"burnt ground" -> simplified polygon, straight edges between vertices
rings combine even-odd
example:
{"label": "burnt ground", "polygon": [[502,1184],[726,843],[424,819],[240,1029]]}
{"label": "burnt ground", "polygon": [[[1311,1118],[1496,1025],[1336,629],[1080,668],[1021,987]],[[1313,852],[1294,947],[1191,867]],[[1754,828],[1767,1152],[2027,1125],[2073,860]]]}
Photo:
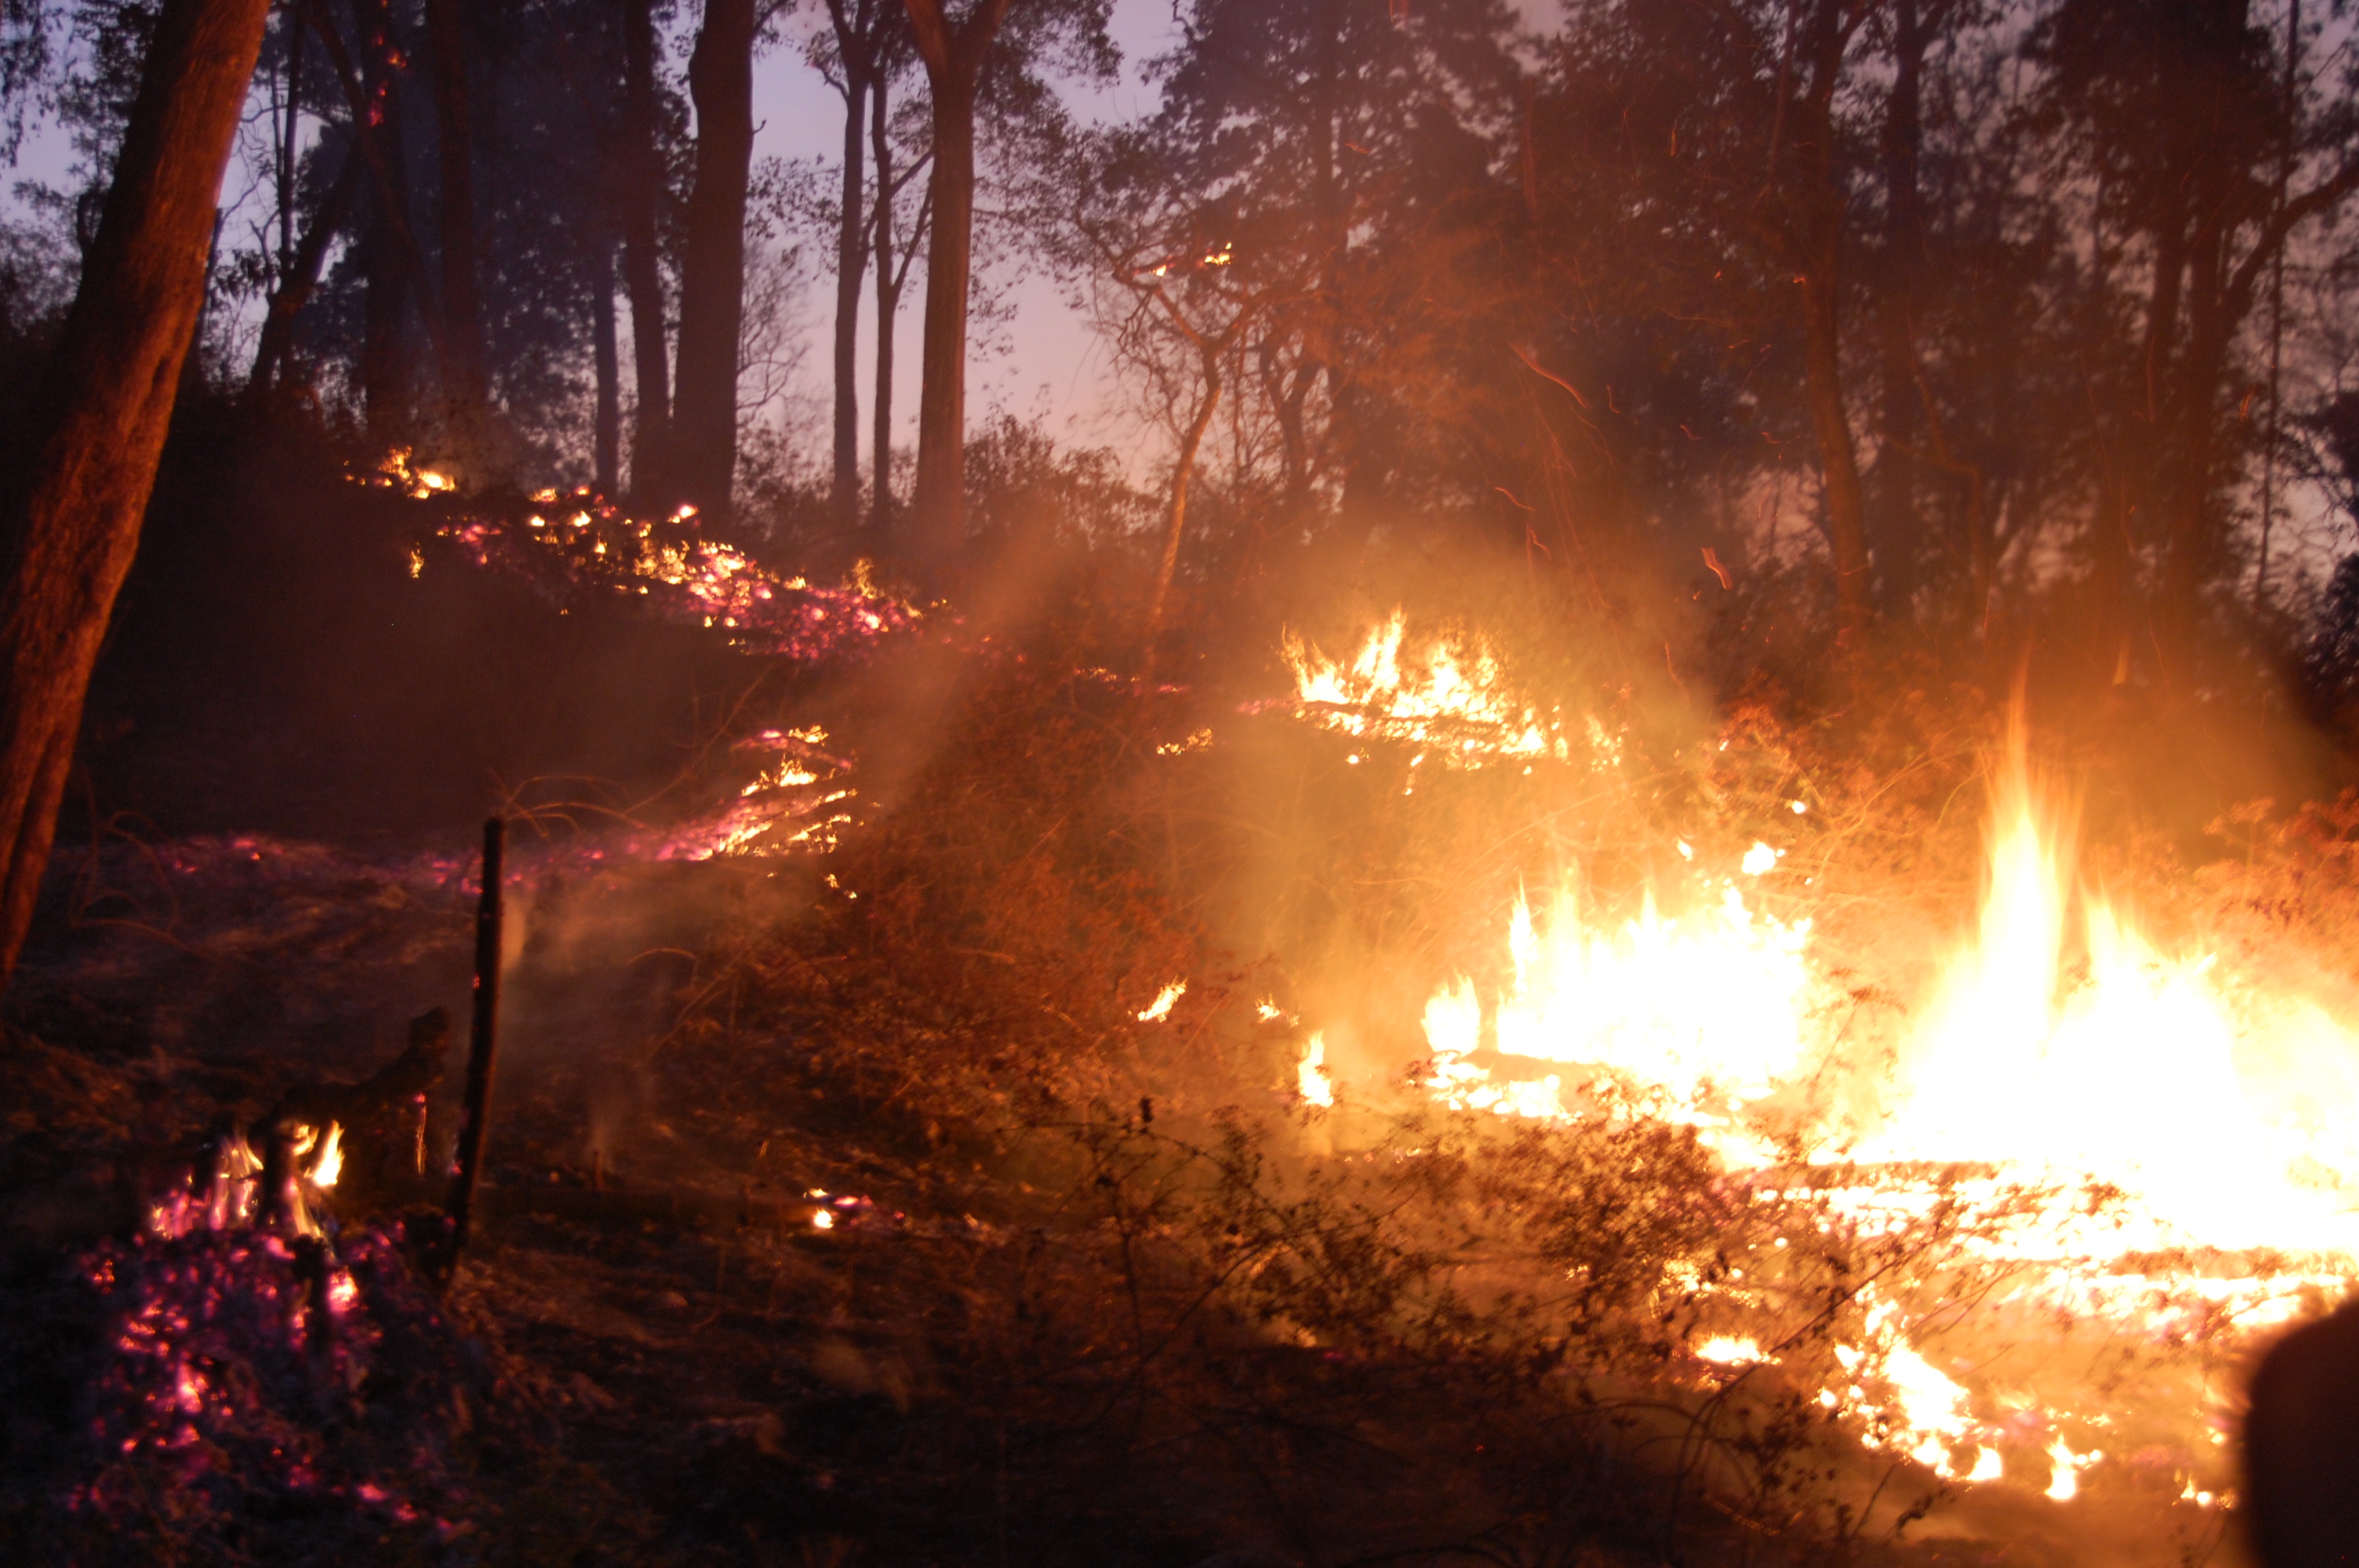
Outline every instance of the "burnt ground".
{"label": "burnt ground", "polygon": [[[949,1050],[989,1059],[957,1007],[922,1012],[857,979],[842,900],[815,860],[649,865],[530,849],[518,856],[488,1215],[444,1303],[448,1330],[403,1323],[413,1357],[321,1430],[332,1460],[375,1430],[434,1441],[365,1449],[371,1476],[435,1504],[407,1522],[335,1498],[244,1495],[193,1515],[74,1501],[100,1466],[69,1439],[103,1391],[107,1357],[59,1293],[60,1271],[136,1217],[223,1118],[252,1119],[296,1081],[360,1079],[392,1054],[414,1011],[464,1000],[472,903],[459,843],[377,857],[253,836],[114,849],[56,877],[60,904],[80,879],[136,891],[150,919],[50,921],[11,991],[0,1187],[7,1193],[8,1421],[0,1538],[13,1561],[1232,1564],[1775,1563],[2045,1563],[2155,1561],[2158,1498],[2089,1504],[2061,1537],[2053,1509],[1985,1507],[1971,1529],[1943,1515],[1921,1472],[1879,1464],[1888,1501],[1864,1519],[1814,1503],[1807,1440],[1765,1429],[1733,1449],[1788,1476],[1771,1491],[1714,1496],[1641,1397],[1603,1406],[1562,1348],[1490,1344],[1463,1324],[1376,1335],[1353,1325],[1399,1315],[1406,1269],[1300,1206],[1214,1224],[1313,1235],[1322,1271],[1262,1300],[1192,1269],[1188,1214],[1158,1206],[1190,1108],[1011,1118],[1013,1059],[931,1093]],[[951,971],[985,998],[1023,956],[991,947]],[[439,1155],[456,1119],[447,1082],[433,1123]],[[811,1223],[815,1189],[842,1203],[829,1229]],[[1762,1497],[1783,1496],[1787,1518],[1762,1528]],[[2170,1553],[2216,1552],[2216,1525]]]}
{"label": "burnt ground", "polygon": [[[11,1400],[7,1536],[25,1560],[304,1562],[360,1550],[433,1560],[535,1563],[1200,1563],[1435,1561],[1502,1551],[1544,1522],[1527,1512],[1534,1465],[1555,1465],[1556,1529],[1647,1558],[1661,1520],[1641,1470],[1609,1484],[1582,1446],[1516,1453],[1504,1440],[1531,1436],[1527,1412],[1486,1406],[1441,1367],[1338,1359],[1201,1315],[1181,1345],[1140,1346],[1136,1271],[1113,1292],[1105,1214],[1045,1189],[1055,1162],[897,1119],[828,1057],[845,1020],[734,1027],[727,1010],[690,1014],[725,933],[815,892],[811,872],[722,865],[590,869],[547,862],[518,873],[525,935],[512,969],[493,1156],[494,1204],[448,1301],[452,1324],[498,1367],[454,1443],[456,1482],[437,1528],[255,1509],[212,1519],[107,1517],[104,1546],[66,1500],[78,1478],[54,1445],[89,1411],[87,1390],[19,1377]],[[6,1047],[13,1092],[0,1156],[9,1202],[9,1284],[20,1325],[62,1261],[126,1224],[223,1117],[252,1119],[296,1080],[359,1078],[389,1054],[409,1012],[462,995],[472,904],[452,854],[375,860],[254,837],[110,851],[98,868],[60,866],[60,901],[77,875],[169,881],[171,924],[50,925],[21,972]],[[860,1199],[822,1232],[801,1196],[814,1187]]]}

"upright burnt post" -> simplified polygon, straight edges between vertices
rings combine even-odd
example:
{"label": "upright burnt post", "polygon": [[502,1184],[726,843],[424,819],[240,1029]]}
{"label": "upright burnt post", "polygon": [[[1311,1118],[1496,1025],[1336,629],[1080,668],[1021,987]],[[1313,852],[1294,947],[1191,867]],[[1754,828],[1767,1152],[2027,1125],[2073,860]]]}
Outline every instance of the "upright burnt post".
{"label": "upright burnt post", "polygon": [[484,831],[481,892],[476,925],[475,971],[464,1118],[458,1146],[458,1164],[449,1204],[451,1226],[443,1272],[447,1278],[454,1272],[467,1236],[470,1214],[479,1177],[495,1054],[499,972],[501,953],[501,889],[505,824],[496,815],[486,821]]}

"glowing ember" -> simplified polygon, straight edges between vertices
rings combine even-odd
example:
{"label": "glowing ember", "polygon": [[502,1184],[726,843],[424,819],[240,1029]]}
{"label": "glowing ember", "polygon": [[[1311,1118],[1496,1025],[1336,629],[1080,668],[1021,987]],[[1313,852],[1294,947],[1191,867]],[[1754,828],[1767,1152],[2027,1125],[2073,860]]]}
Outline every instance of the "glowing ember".
{"label": "glowing ember", "polygon": [[1169,1017],[1173,1006],[1186,991],[1188,986],[1184,980],[1174,980],[1164,988],[1148,1006],[1136,1013],[1138,1022],[1155,1023],[1164,1022]]}

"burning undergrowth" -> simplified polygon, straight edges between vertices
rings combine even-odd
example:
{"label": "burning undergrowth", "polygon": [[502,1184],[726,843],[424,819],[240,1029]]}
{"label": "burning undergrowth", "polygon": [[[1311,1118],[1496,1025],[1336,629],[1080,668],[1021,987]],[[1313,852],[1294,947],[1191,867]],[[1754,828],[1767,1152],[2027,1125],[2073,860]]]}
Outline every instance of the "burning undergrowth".
{"label": "burning undergrowth", "polygon": [[[566,603],[585,597],[638,597],[658,614],[723,631],[741,651],[809,665],[866,658],[881,643],[916,633],[926,617],[920,610],[871,583],[865,561],[842,586],[826,586],[769,570],[745,549],[705,535],[693,508],[665,518],[639,518],[586,487],[564,493],[552,489],[506,500],[481,495],[460,501],[443,474],[412,466],[408,450],[397,450],[360,481],[429,504],[436,519],[430,539],[454,546],[474,568],[492,568],[534,584],[554,602]],[[413,578],[427,568],[426,540],[409,553]]]}
{"label": "burning undergrowth", "polygon": [[[2034,932],[2034,1052],[2007,1059],[2004,1026],[1981,1028],[2000,1084],[2043,1096],[2075,996],[2102,982],[2088,912],[2140,899],[2134,996],[2167,999],[2233,971],[2260,992],[2299,991],[2286,953],[2342,940],[2355,910],[2349,806],[2238,814],[2235,854],[2191,871],[2152,836],[2088,830],[2080,879],[2042,865],[2033,914],[1987,923],[1984,799],[2001,720],[1973,693],[1907,694],[1837,735],[1756,693],[1706,721],[1667,722],[1613,687],[1550,687],[1470,629],[1435,647],[1396,622],[1367,647],[1192,693],[1068,673],[1051,660],[957,660],[912,762],[886,768],[910,710],[807,694],[739,725],[758,741],[712,773],[684,838],[655,823],[525,853],[509,989],[516,1016],[491,1179],[502,1217],[463,1278],[508,1350],[571,1390],[549,1450],[619,1499],[590,1559],[707,1561],[738,1550],[857,1560],[1188,1562],[1226,1548],[1287,1560],[1939,1558],[1944,1536],[2031,1558],[2064,1541],[2202,1552],[2219,1537],[2240,1365],[2264,1331],[2342,1290],[2329,1249],[2151,1227],[2122,1165],[1962,1142],[1879,1147],[1878,1096],[1918,1058],[1983,930]],[[373,915],[350,900],[342,973],[301,968],[302,923],[240,949],[282,989],[448,996],[463,950],[466,867],[449,859]],[[125,1013],[170,950],[124,925],[103,946],[114,967],[34,969],[53,1000],[86,985]],[[582,1522],[467,1469],[486,1541]],[[179,1024],[172,1050],[223,1062],[229,1034],[201,1015]],[[409,920],[419,946],[357,939]],[[367,1053],[347,1045],[331,1076],[363,1076]]]}

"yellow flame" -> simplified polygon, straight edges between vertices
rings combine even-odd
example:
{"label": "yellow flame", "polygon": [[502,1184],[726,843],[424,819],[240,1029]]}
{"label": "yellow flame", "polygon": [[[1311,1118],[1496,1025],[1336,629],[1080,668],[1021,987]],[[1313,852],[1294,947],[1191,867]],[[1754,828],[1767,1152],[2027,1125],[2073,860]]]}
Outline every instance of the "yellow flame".
{"label": "yellow flame", "polygon": [[[1791,1105],[1831,1067],[1852,1073],[1854,1096],[1840,1122],[1828,1111],[1808,1135],[1857,1163],[1811,1179],[1823,1224],[1891,1237],[1957,1203],[2030,1206],[1961,1242],[1965,1254],[2007,1271],[1991,1304],[2169,1344],[2291,1320],[2359,1273],[2359,1038],[2315,1002],[2232,973],[2210,951],[2165,944],[2076,870],[2071,802],[2034,779],[2018,724],[1995,769],[1980,908],[1907,1013],[1893,1064],[1849,1060],[1834,1023],[1851,979],[1811,952],[1812,923],[1755,908],[1740,881],[1776,872],[1782,851],[1757,838],[1733,867],[1680,841],[1680,890],[1642,893],[1638,914],[1605,916],[1571,883],[1548,899],[1514,901],[1496,979],[1452,978],[1425,1003],[1426,1092],[1454,1108],[1550,1119],[1650,1115],[1686,1123],[1732,1167],[1767,1169],[1793,1157],[1752,1123],[1764,1107]],[[1404,656],[1405,622],[1397,612],[1348,664],[1287,643],[1303,716],[1352,737],[1411,741],[1447,765],[1566,755],[1559,719],[1506,697],[1497,663],[1472,641]],[[1862,1293],[1865,1320],[1836,1351],[1843,1374],[1818,1395],[1875,1445],[1962,1483],[1999,1483],[2018,1422],[2107,1419],[2016,1393],[1987,1406],[1929,1353],[1959,1314],[1910,1317],[1897,1302]],[[2059,1435],[2049,1444],[2050,1498],[2071,1500],[2101,1452],[2076,1454]],[[1702,1339],[1690,1353],[1723,1367],[1751,1364],[1760,1341],[1732,1332]],[[1304,1101],[1330,1104],[1321,1036],[1312,1034],[1297,1073]],[[2227,1497],[2190,1478],[2186,1497],[2210,1508]]]}
{"label": "yellow flame", "polygon": [[[2318,1116],[2320,1099],[2348,1108],[2347,1089],[2320,1072],[2350,1045],[2315,1007],[2276,1002],[2277,1022],[2310,1037],[2270,1052],[2247,1049],[2235,986],[2205,953],[2166,954],[2097,890],[2075,887],[2062,813],[2036,805],[2017,735],[1997,788],[1984,903],[1976,940],[1951,960],[1909,1052],[1897,1108],[1861,1152],[1868,1159],[1991,1162],[2111,1184],[2131,1196],[2133,1229],[2114,1240],[2117,1250],[2190,1245],[2352,1252],[2359,1228],[2334,1184],[2315,1174],[2351,1163]],[[2262,1107],[2310,1103],[2310,1125],[2266,1113]],[[2065,1254],[2080,1250],[2060,1227],[2049,1238]],[[2067,967],[2075,948],[2085,957],[2085,974]]]}
{"label": "yellow flame", "polygon": [[321,1138],[310,1172],[310,1179],[316,1187],[326,1189],[335,1186],[340,1174],[342,1162],[341,1140],[343,1130],[338,1122],[331,1120],[324,1135]]}
{"label": "yellow flame", "polygon": [[1306,1054],[1299,1065],[1298,1075],[1299,1092],[1305,1102],[1325,1107],[1332,1107],[1334,1087],[1324,1065],[1324,1046],[1322,1033],[1315,1033],[1308,1039]]}
{"label": "yellow flame", "polygon": [[1469,1062],[1487,1034],[1504,1055],[1615,1071],[1668,1094],[1673,1112],[1711,1099],[1741,1102],[1763,1096],[1799,1062],[1812,977],[1802,955],[1810,923],[1787,924],[1752,911],[1732,884],[1716,900],[1678,915],[1665,916],[1648,894],[1638,915],[1605,931],[1588,925],[1573,892],[1560,892],[1545,927],[1536,922],[1527,901],[1518,897],[1507,932],[1513,975],[1486,1009],[1469,980],[1447,986],[1429,1001],[1424,1022],[1442,1097],[1451,1104],[1519,1114],[1567,1115],[1549,1081],[1501,1084]]}
{"label": "yellow flame", "polygon": [[[1478,638],[1443,638],[1405,656],[1406,615],[1397,609],[1348,664],[1327,659],[1289,632],[1281,650],[1295,676],[1299,709],[1322,725],[1353,736],[1373,736],[1423,743],[1445,766],[1470,768],[1503,759],[1571,758],[1571,747],[1561,736],[1559,717],[1506,697],[1498,659]],[[1587,725],[1592,754],[1601,766],[1619,760],[1619,741],[1593,719]]]}
{"label": "yellow flame", "polygon": [[1152,1003],[1135,1015],[1141,1022],[1160,1022],[1168,1018],[1174,1004],[1186,992],[1187,985],[1184,980],[1175,980],[1164,988]]}
{"label": "yellow flame", "polygon": [[1722,1335],[1711,1336],[1695,1345],[1694,1353],[1698,1358],[1713,1364],[1732,1366],[1752,1365],[1765,1359],[1756,1342],[1749,1337]]}

